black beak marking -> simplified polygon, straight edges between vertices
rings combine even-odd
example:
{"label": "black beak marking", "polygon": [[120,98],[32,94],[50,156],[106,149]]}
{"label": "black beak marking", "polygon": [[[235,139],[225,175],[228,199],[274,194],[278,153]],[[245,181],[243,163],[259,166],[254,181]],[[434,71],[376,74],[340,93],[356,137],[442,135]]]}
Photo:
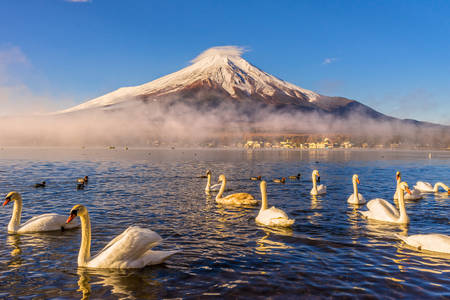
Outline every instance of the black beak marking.
{"label": "black beak marking", "polygon": [[320,176],[318,176],[317,182],[320,183]]}
{"label": "black beak marking", "polygon": [[72,215],[77,216],[77,210],[73,210],[69,213]]}

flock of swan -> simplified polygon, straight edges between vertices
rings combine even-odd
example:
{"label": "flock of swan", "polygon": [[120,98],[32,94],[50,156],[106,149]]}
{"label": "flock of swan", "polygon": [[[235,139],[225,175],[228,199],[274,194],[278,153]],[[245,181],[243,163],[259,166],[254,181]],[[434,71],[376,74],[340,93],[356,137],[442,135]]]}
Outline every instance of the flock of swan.
{"label": "flock of swan", "polygon": [[[8,225],[8,233],[17,234],[43,232],[76,228],[81,226],[81,244],[78,257],[78,263],[79,267],[98,268],[140,268],[150,265],[160,264],[179,251],[156,251],[151,249],[162,242],[162,238],[155,232],[150,229],[132,226],[113,239],[98,253],[92,257],[90,252],[91,242],[91,228],[89,215],[86,207],[79,204],[73,207],[68,218],[64,216],[52,213],[35,216],[21,225],[22,198],[20,193],[14,191],[7,194],[3,207],[13,200],[14,205],[11,219]],[[235,193],[224,196],[227,181],[225,175],[219,175],[218,185],[211,185],[211,173],[208,169],[206,174],[207,182],[205,193],[217,192],[215,199],[216,203],[227,206],[254,206],[261,202],[261,207],[255,220],[257,224],[274,227],[291,227],[295,222],[282,210],[273,206],[269,208],[266,189],[267,183],[259,176],[250,179],[260,181],[261,201],[254,198],[250,193]],[[379,221],[400,224],[409,224],[409,219],[405,207],[405,199],[422,199],[422,193],[437,192],[440,186],[450,194],[449,186],[439,182],[433,186],[426,182],[418,181],[411,192],[407,183],[401,181],[401,173],[397,172],[397,187],[394,197],[398,202],[399,209],[384,199],[377,198],[371,200],[366,204],[367,210],[360,212],[363,217]],[[408,236],[397,236],[407,244],[415,248],[450,254],[450,236],[441,234],[420,234]],[[366,203],[364,196],[358,192],[359,177],[356,173],[352,178],[353,192],[348,198],[347,202],[351,204],[362,205]],[[314,196],[325,194],[327,190],[326,185],[320,184],[320,176],[318,170],[313,170],[312,175],[312,187],[310,194]],[[301,174],[298,174],[289,179],[299,179]]]}

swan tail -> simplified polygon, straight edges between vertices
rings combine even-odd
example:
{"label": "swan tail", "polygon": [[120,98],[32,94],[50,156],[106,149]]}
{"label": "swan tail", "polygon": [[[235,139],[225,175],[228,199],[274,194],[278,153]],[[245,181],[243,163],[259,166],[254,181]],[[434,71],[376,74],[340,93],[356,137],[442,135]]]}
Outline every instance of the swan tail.
{"label": "swan tail", "polygon": [[146,266],[153,265],[157,265],[162,263],[169,258],[175,254],[176,254],[182,251],[181,250],[163,251],[148,250],[142,257],[144,264],[142,265]]}

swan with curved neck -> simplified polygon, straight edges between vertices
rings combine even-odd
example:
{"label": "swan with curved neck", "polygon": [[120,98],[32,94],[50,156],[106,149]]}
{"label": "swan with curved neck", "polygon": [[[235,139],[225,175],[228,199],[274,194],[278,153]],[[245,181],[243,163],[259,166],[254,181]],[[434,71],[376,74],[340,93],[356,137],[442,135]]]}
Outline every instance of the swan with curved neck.
{"label": "swan with curved neck", "polygon": [[247,193],[238,193],[227,195],[229,196],[222,197],[226,187],[226,180],[225,175],[221,174],[219,177],[218,183],[222,183],[219,191],[217,195],[216,196],[216,202],[221,204],[230,205],[256,205],[258,202],[253,196]]}
{"label": "swan with curved neck", "polygon": [[291,226],[295,221],[295,220],[289,218],[286,213],[282,210],[274,207],[268,208],[267,194],[266,189],[266,183],[263,179],[260,184],[260,187],[262,198],[261,208],[258,215],[255,219],[257,223],[268,226],[287,227]]}
{"label": "swan with curved neck", "polygon": [[326,186],[325,186],[322,184],[318,186],[317,187],[317,183],[320,183],[320,175],[317,169],[312,172],[312,177],[313,187],[310,193],[314,196],[327,193],[326,192]]}
{"label": "swan with curved neck", "polygon": [[418,181],[414,187],[415,189],[421,191],[419,192],[432,193],[436,193],[439,191],[439,187],[443,188],[450,196],[450,188],[445,184],[441,182],[437,182],[433,187],[430,183],[426,182]]}
{"label": "swan with curved neck", "polygon": [[91,258],[90,248],[91,246],[91,229],[90,220],[87,208],[82,205],[74,205],[66,222],[69,223],[78,216],[81,221],[82,236],[80,249],[78,257],[78,266],[82,267],[97,268],[142,268],[148,265],[152,265],[159,264],[163,262],[178,251],[155,251],[150,249],[161,243],[162,239],[159,235],[151,230],[134,226],[129,227],[121,234],[109,242],[98,254]]}
{"label": "swan with curved neck", "polygon": [[220,184],[216,184],[211,186],[211,177],[212,175],[210,170],[207,170],[206,174],[207,180],[207,184],[205,188],[205,193],[215,192],[219,191],[220,187]]}
{"label": "swan with curved neck", "polygon": [[14,191],[9,193],[8,193],[2,206],[6,206],[10,201],[14,201],[13,211],[11,219],[8,225],[8,233],[29,233],[36,232],[59,231],[72,228],[79,227],[81,223],[77,222],[70,224],[66,224],[64,216],[53,213],[48,213],[33,217],[25,223],[21,224],[22,200],[20,193]]}
{"label": "swan with curved neck", "polygon": [[366,203],[366,201],[363,195],[358,192],[358,188],[357,185],[360,184],[359,178],[357,174],[354,174],[352,178],[353,188],[354,192],[349,197],[347,201],[348,203],[353,204],[362,204]]}
{"label": "swan with curved neck", "polygon": [[368,211],[360,211],[361,214],[368,219],[371,219],[386,222],[400,224],[409,224],[409,218],[406,211],[404,200],[404,191],[410,193],[409,187],[406,182],[401,182],[399,185],[400,192],[398,201],[399,203],[399,211],[391,204],[385,200],[378,198],[371,200],[367,203]]}
{"label": "swan with curved neck", "polygon": [[415,235],[406,236],[396,235],[400,239],[405,243],[419,250],[424,250],[443,253],[450,254],[450,236],[442,234],[417,234]]}
{"label": "swan with curved neck", "polygon": [[[419,190],[415,189],[414,189],[409,192],[411,192],[410,194],[408,193],[404,194],[404,199],[407,200],[418,200],[423,198],[423,196]],[[393,197],[395,200],[398,199],[399,189],[399,185],[401,182],[401,175],[400,171],[397,171],[396,174],[396,182],[397,180],[396,190]]]}

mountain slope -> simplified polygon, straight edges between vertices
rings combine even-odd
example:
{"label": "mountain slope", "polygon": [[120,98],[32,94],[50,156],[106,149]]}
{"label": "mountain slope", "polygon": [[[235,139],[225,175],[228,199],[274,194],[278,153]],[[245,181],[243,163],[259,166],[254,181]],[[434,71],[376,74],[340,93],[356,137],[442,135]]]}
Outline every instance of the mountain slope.
{"label": "mountain slope", "polygon": [[284,105],[293,106],[299,109],[332,112],[337,109],[346,107],[350,103],[357,102],[349,99],[323,96],[277,78],[253,66],[241,57],[242,50],[235,47],[218,47],[209,49],[193,60],[193,64],[183,69],[150,82],[136,87],[125,87],[63,111],[64,113],[96,109],[110,109],[125,102],[140,100],[146,102],[178,98],[182,101],[188,97],[195,98],[199,102],[214,95],[220,98],[238,102],[249,99],[261,104],[272,105]]}

